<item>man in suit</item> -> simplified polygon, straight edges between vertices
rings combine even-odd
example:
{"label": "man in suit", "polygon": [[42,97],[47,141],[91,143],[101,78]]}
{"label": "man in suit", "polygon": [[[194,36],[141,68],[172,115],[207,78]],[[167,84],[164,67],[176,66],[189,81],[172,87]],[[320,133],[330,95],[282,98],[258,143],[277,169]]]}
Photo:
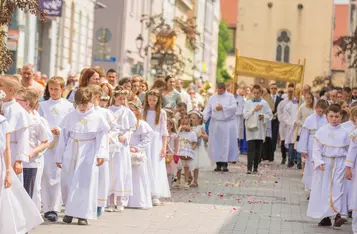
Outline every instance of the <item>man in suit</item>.
{"label": "man in suit", "polygon": [[[273,118],[272,123],[272,148],[273,154],[272,152],[273,158],[274,161],[274,154],[276,150],[277,143],[279,131],[279,121],[277,117],[277,109],[279,104],[282,100],[282,99],[278,94],[278,88],[276,84],[274,83],[270,85],[270,93],[272,98],[274,102]],[[284,153],[283,151],[282,153]]]}

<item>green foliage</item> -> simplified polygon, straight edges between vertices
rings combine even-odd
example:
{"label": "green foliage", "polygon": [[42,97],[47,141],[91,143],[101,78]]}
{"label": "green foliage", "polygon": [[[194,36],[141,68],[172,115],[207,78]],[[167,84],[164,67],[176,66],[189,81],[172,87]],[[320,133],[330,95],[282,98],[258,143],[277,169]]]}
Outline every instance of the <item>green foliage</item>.
{"label": "green foliage", "polygon": [[230,52],[233,48],[233,43],[229,29],[227,24],[223,21],[220,22],[219,29],[218,50],[217,67],[216,82],[225,82],[230,79],[232,79],[231,75],[229,73],[225,68],[225,63],[227,56],[228,52]]}

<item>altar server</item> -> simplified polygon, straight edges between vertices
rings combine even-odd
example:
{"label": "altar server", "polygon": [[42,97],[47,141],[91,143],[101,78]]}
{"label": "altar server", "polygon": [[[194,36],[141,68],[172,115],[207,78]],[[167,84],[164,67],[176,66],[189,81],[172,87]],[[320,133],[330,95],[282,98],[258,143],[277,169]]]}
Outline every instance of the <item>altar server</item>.
{"label": "altar server", "polygon": [[58,167],[62,169],[61,184],[63,201],[65,206],[65,215],[62,222],[71,223],[74,217],[78,218],[78,225],[88,225],[87,219],[97,219],[97,204],[98,182],[98,167],[103,164],[106,156],[108,135],[110,127],[105,119],[94,110],[92,103],[92,94],[89,88],[84,88],[79,88],[75,94],[75,102],[77,106],[76,110],[69,113],[63,120],[60,125],[61,131],[59,142],[56,154],[56,163]]}

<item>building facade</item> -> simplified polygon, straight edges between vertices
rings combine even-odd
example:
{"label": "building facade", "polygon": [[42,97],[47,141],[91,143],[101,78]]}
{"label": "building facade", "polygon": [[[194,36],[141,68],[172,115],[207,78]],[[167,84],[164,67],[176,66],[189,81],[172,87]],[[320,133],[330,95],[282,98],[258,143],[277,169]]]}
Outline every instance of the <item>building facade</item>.
{"label": "building facade", "polygon": [[[308,0],[295,1],[277,0],[268,2],[262,1],[239,0],[238,13],[238,19],[236,37],[236,47],[239,49],[240,55],[267,60],[294,63],[302,62],[305,57],[307,60],[304,83],[312,85],[314,79],[319,76],[327,76],[331,74],[331,64],[333,36],[333,27],[334,5],[333,0],[316,0],[312,1]],[[251,84],[256,83],[264,86],[268,86],[270,81],[257,77],[255,79],[239,77],[239,80],[243,79]],[[279,83],[280,87],[285,87],[285,83]],[[320,11],[322,5],[324,10]],[[315,14],[318,10],[319,14]]]}

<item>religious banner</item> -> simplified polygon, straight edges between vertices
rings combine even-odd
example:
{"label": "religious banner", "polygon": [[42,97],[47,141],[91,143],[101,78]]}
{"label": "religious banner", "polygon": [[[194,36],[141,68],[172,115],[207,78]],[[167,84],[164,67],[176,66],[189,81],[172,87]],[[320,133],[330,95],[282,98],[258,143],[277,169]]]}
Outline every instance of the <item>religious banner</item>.
{"label": "religious banner", "polygon": [[63,0],[39,0],[40,6],[40,7],[46,15],[46,16],[51,17],[61,17],[62,13]]}
{"label": "religious banner", "polygon": [[283,81],[288,81],[298,83],[300,82],[303,76],[304,66],[300,65],[285,63],[269,61],[251,58],[241,56],[237,56],[236,61],[236,65],[235,69],[236,75],[240,75],[257,78],[263,78],[272,80]]}

